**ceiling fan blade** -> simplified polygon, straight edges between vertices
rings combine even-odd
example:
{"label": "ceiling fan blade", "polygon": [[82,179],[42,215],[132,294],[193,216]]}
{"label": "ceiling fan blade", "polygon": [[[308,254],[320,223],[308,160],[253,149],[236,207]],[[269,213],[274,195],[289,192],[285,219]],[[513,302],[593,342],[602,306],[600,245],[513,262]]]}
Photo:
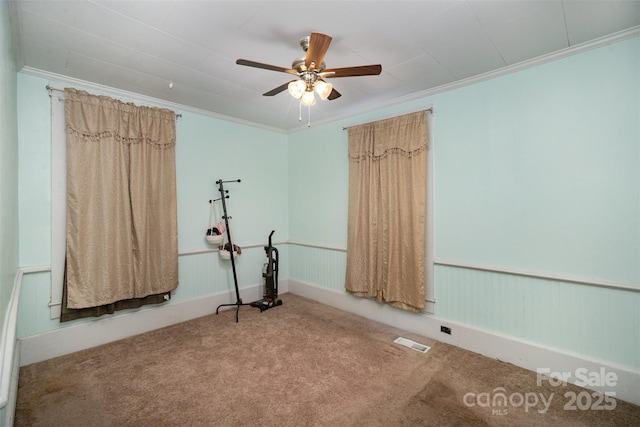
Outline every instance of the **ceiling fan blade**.
{"label": "ceiling fan blade", "polygon": [[297,75],[297,71],[293,69],[262,63],[244,59],[238,59],[235,64],[241,65],[264,69],[269,70],[287,73]]}
{"label": "ceiling fan blade", "polygon": [[325,69],[321,74],[323,78],[349,77],[360,76],[374,75],[378,75],[382,72],[382,67],[379,63],[375,65],[371,65],[337,68]]}
{"label": "ceiling fan blade", "polygon": [[313,62],[316,70],[320,67],[324,59],[326,53],[332,40],[332,37],[322,33],[312,32],[310,36],[308,48],[306,53],[305,64],[308,70]]}
{"label": "ceiling fan blade", "polygon": [[296,80],[292,80],[292,81],[284,83],[284,84],[273,89],[263,94],[263,96],[273,96],[280,93],[288,88],[289,83]]}
{"label": "ceiling fan blade", "polygon": [[340,97],[341,95],[337,90],[333,89],[332,90],[327,99],[330,100],[332,100]]}

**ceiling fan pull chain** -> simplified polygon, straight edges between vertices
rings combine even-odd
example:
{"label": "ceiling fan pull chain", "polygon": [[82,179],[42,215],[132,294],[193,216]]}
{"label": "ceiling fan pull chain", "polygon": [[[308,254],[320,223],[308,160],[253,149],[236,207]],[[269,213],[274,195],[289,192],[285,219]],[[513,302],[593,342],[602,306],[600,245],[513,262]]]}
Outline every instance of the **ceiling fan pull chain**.
{"label": "ceiling fan pull chain", "polygon": [[299,121],[303,120],[302,119],[301,110],[302,105],[299,101]]}
{"label": "ceiling fan pull chain", "polygon": [[311,125],[311,107],[309,104],[308,109],[308,122],[307,126],[310,127]]}

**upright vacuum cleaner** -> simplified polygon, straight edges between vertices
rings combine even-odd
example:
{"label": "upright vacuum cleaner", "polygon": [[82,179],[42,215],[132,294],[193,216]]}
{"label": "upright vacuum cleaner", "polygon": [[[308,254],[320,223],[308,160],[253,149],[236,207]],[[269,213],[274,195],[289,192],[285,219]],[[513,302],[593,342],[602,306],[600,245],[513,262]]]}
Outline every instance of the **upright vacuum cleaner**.
{"label": "upright vacuum cleaner", "polygon": [[263,298],[254,302],[250,303],[251,306],[259,308],[261,312],[274,307],[282,305],[282,301],[278,297],[278,267],[279,261],[278,254],[278,250],[272,246],[272,236],[276,230],[272,230],[269,236],[269,245],[264,247],[267,256],[268,262],[264,264],[262,273],[263,281]]}

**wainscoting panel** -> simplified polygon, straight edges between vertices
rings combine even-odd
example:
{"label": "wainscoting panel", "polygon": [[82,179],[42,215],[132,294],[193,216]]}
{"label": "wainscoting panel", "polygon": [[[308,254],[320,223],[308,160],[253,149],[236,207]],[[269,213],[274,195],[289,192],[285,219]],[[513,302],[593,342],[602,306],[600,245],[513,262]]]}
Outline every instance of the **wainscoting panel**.
{"label": "wainscoting panel", "polygon": [[20,338],[27,336],[54,329],[60,326],[58,319],[51,320],[49,306],[50,298],[51,274],[48,270],[44,272],[23,274],[19,300],[16,336]]}
{"label": "wainscoting panel", "polygon": [[609,361],[640,370],[640,292],[634,291],[571,283],[454,267],[436,266],[435,272],[436,312],[438,317],[534,342],[597,359]]}
{"label": "wainscoting panel", "polygon": [[294,244],[289,244],[290,277],[306,283],[310,283],[327,289],[339,291],[344,291],[345,276],[346,270],[346,252],[339,250],[313,247]]}
{"label": "wainscoting panel", "polygon": [[[180,283],[171,300],[182,301],[205,295],[218,293],[234,289],[234,282],[231,261],[221,259],[219,253],[217,251],[179,257],[179,273]],[[238,281],[240,287],[249,282],[247,272],[247,265],[251,264],[252,253],[258,251],[243,251],[242,255],[235,257],[235,261]],[[254,284],[259,282],[253,280]]]}

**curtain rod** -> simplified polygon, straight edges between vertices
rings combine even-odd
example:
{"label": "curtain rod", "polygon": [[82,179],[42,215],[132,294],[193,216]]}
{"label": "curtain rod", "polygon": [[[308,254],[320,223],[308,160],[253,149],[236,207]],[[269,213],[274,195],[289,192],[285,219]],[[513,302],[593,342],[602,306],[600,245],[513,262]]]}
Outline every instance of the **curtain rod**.
{"label": "curtain rod", "polygon": [[[50,92],[54,91],[62,93],[64,93],[64,90],[53,87],[49,85],[46,85],[46,89]],[[177,119],[182,117],[182,114],[175,114],[177,121]],[[58,100],[62,101],[66,100],[62,97],[58,97]]]}
{"label": "curtain rod", "polygon": [[[395,116],[391,116],[384,118],[376,120],[376,121],[388,119],[389,118],[398,117],[402,115],[409,114],[420,111],[427,111],[431,113],[432,114],[434,114],[434,110],[433,106],[431,106],[423,109],[419,109],[411,112],[405,113]],[[343,131],[348,129],[351,127],[362,125],[362,124],[373,123],[374,121],[370,122],[367,122],[355,124],[349,126],[343,127],[342,128]]]}

